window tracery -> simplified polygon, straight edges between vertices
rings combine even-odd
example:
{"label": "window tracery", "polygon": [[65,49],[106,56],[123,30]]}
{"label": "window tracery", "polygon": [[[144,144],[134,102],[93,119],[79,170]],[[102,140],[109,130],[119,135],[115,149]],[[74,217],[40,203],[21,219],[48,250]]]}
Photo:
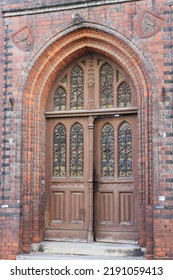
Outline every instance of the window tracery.
{"label": "window tracery", "polygon": [[113,107],[113,82],[114,80],[113,69],[111,65],[107,63],[104,63],[100,70],[100,104],[101,108],[108,108]]}
{"label": "window tracery", "polygon": [[101,135],[101,173],[102,177],[110,177],[114,176],[114,131],[113,127],[109,124],[107,124],[102,128]]}
{"label": "window tracery", "polygon": [[66,130],[64,126],[65,125],[60,124],[58,125],[57,125],[54,131],[53,142],[53,176],[58,177],[65,177],[66,175]]}
{"label": "window tracery", "polygon": [[55,90],[54,95],[54,110],[58,111],[65,110],[66,110],[66,92],[64,88],[60,86]]}
{"label": "window tracery", "polygon": [[130,125],[126,122],[124,122],[120,127],[118,133],[118,173],[119,177],[127,177],[132,176],[132,131]]}
{"label": "window tracery", "polygon": [[84,95],[84,76],[83,69],[79,66],[77,65],[73,67],[70,78],[70,86],[71,90],[70,95],[70,108],[73,110],[78,110],[83,109]]}
{"label": "window tracery", "polygon": [[130,107],[132,104],[132,94],[130,86],[124,81],[119,87],[117,93],[118,107]]}
{"label": "window tracery", "polygon": [[81,125],[77,123],[71,128],[70,137],[70,176],[74,177],[83,176],[83,171],[84,153],[84,140],[83,129]]}

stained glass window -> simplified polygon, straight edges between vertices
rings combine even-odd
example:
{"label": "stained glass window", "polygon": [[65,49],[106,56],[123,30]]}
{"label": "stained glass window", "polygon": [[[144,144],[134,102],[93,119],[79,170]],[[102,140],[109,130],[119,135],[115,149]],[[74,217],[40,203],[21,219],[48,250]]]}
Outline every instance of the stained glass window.
{"label": "stained glass window", "polygon": [[58,110],[56,111],[62,110],[66,110],[66,92],[64,88],[60,86],[56,89],[56,90],[54,94],[54,110]]}
{"label": "stained glass window", "polygon": [[60,124],[58,125],[57,125],[54,131],[53,144],[53,176],[58,177],[62,177],[66,176],[66,131],[64,125]]}
{"label": "stained glass window", "polygon": [[102,108],[106,108],[113,107],[113,82],[114,78],[113,73],[113,69],[111,65],[107,63],[106,63],[101,67],[100,72],[100,105]]}
{"label": "stained glass window", "polygon": [[70,108],[73,110],[78,110],[83,109],[84,95],[84,77],[83,70],[80,66],[76,65],[72,70],[70,80],[71,85],[70,100]]}
{"label": "stained glass window", "polygon": [[114,131],[113,127],[109,124],[107,124],[102,128],[101,135],[101,173],[102,177],[110,177],[114,176]]}
{"label": "stained glass window", "polygon": [[127,177],[132,176],[132,131],[130,125],[126,122],[124,122],[120,127],[118,133],[118,171],[119,177]]}
{"label": "stained glass window", "polygon": [[70,137],[70,175],[75,177],[82,176],[83,176],[83,170],[84,152],[84,140],[83,129],[81,125],[77,123],[71,128]]}
{"label": "stained glass window", "polygon": [[117,94],[118,106],[119,107],[128,107],[132,105],[132,95],[130,86],[125,82],[124,82],[119,86]]}

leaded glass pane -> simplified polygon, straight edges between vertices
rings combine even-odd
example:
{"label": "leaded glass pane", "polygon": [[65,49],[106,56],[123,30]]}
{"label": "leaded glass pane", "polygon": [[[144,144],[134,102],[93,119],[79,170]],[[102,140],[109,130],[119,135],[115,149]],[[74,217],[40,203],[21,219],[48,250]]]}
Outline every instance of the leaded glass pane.
{"label": "leaded glass pane", "polygon": [[119,156],[118,163],[118,171],[119,177],[127,177],[132,176],[132,131],[130,126],[128,123],[124,122],[120,127],[118,133],[118,158]]}
{"label": "leaded glass pane", "polygon": [[113,127],[109,124],[106,124],[103,128],[101,132],[101,173],[102,177],[113,177],[114,175],[114,131]]}
{"label": "leaded glass pane", "polygon": [[58,124],[60,125],[57,125],[54,131],[53,142],[53,176],[58,177],[65,177],[66,175],[66,132],[65,128],[62,124]]}
{"label": "leaded glass pane", "polygon": [[127,83],[125,82],[124,82],[119,86],[117,94],[118,103],[118,107],[128,107],[132,105],[132,96],[131,89]]}
{"label": "leaded glass pane", "polygon": [[84,79],[83,70],[80,66],[76,65],[72,70],[71,75],[71,86],[70,103],[70,108],[74,110],[76,110],[83,109],[84,95]]}
{"label": "leaded glass pane", "polygon": [[113,79],[114,81],[113,73],[113,69],[111,65],[107,63],[106,63],[101,67],[100,72],[100,105],[102,108],[106,108],[113,107]]}
{"label": "leaded glass pane", "polygon": [[66,110],[66,92],[63,87],[59,86],[56,90],[54,94],[54,110],[60,111],[62,110]]}
{"label": "leaded glass pane", "polygon": [[84,152],[84,140],[83,129],[81,125],[77,123],[72,127],[70,135],[70,175],[75,177],[82,176],[83,176],[83,170]]}

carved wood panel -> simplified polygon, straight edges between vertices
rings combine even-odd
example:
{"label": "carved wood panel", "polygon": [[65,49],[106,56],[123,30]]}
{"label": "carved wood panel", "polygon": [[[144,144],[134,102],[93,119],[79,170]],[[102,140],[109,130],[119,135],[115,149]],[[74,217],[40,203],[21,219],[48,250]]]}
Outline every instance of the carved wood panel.
{"label": "carved wood panel", "polygon": [[100,192],[99,199],[98,197],[99,208],[98,212],[99,218],[99,223],[103,225],[106,224],[114,224],[114,199],[113,192]]}
{"label": "carved wood panel", "polygon": [[83,224],[85,221],[85,212],[86,210],[84,208],[84,194],[83,192],[73,191],[71,192],[70,203],[70,223],[74,223],[79,224],[77,223]]}
{"label": "carved wood panel", "polygon": [[133,214],[134,209],[133,202],[133,193],[129,193],[121,192],[119,194],[120,214],[119,212],[120,218],[120,223],[126,225],[131,225],[133,224],[133,220],[134,212]]}
{"label": "carved wood panel", "polygon": [[51,211],[51,220],[58,223],[64,223],[65,221],[65,211],[66,207],[65,206],[65,192],[63,191],[59,192],[57,191],[53,191],[52,193],[51,202],[52,200]]}

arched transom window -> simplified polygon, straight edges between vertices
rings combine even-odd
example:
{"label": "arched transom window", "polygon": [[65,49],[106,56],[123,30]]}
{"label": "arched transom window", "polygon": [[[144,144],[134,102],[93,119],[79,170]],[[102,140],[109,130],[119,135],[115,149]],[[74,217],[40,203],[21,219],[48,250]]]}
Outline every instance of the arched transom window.
{"label": "arched transom window", "polygon": [[135,97],[133,91],[133,87],[126,76],[124,72],[117,66],[111,62],[92,56],[81,59],[73,65],[69,67],[67,71],[59,77],[52,93],[53,94],[52,103],[49,111],[66,111],[87,110],[103,109],[104,110],[111,108],[118,109],[127,108],[136,106],[136,102]]}

